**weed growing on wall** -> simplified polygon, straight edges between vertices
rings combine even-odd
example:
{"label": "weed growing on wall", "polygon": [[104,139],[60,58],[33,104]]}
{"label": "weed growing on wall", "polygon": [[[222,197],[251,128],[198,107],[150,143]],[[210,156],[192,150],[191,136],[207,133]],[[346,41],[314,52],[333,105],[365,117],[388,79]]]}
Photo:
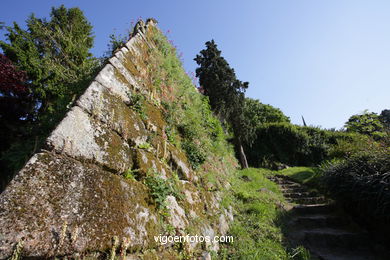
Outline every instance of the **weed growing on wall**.
{"label": "weed growing on wall", "polygon": [[145,100],[145,96],[139,93],[129,94],[129,98],[130,99],[129,104],[130,108],[131,107],[140,115],[141,119],[146,120],[147,118],[147,113],[146,113],[144,104]]}
{"label": "weed growing on wall", "polygon": [[157,58],[156,62],[158,65],[155,69],[153,84],[161,98],[161,103],[164,110],[165,119],[169,126],[165,130],[169,141],[174,144],[180,147],[185,151],[193,169],[198,169],[207,159],[212,154],[223,155],[229,149],[225,140],[225,136],[219,121],[211,112],[207,97],[201,95],[193,84],[192,80],[183,69],[175,49],[161,32],[152,27],[151,31],[153,40],[157,48],[153,56]]}
{"label": "weed growing on wall", "polygon": [[180,197],[179,192],[177,188],[172,182],[172,180],[167,180],[163,178],[162,177],[158,172],[153,171],[149,171],[146,176],[144,180],[144,184],[148,187],[150,191],[150,195],[158,209],[164,211],[166,210],[166,198],[170,195],[181,198]]}
{"label": "weed growing on wall", "polygon": [[123,173],[124,178],[130,180],[136,180],[136,174],[137,174],[139,170],[135,170],[129,169]]}

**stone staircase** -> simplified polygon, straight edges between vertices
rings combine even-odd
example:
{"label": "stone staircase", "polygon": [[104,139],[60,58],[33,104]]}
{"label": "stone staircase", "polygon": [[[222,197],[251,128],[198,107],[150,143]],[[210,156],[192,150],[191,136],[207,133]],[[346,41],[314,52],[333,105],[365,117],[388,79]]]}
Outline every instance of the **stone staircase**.
{"label": "stone staircase", "polygon": [[284,228],[284,232],[289,243],[293,246],[297,246],[302,245],[310,251],[312,259],[331,260],[349,260],[390,259],[390,255],[384,247],[378,245],[370,239],[369,233],[360,227],[332,201],[326,198],[315,191],[311,191],[306,187],[283,175],[273,175],[268,178],[279,185],[286,199],[290,203],[288,220]]}

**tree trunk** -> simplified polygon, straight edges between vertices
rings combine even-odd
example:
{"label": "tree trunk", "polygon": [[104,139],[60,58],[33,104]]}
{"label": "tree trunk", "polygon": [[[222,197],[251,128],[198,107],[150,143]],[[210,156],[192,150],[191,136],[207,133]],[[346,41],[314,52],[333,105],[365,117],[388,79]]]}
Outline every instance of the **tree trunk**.
{"label": "tree trunk", "polygon": [[241,140],[237,139],[239,140],[236,140],[236,147],[239,157],[239,159],[242,169],[248,168],[248,165],[245,153],[242,145]]}

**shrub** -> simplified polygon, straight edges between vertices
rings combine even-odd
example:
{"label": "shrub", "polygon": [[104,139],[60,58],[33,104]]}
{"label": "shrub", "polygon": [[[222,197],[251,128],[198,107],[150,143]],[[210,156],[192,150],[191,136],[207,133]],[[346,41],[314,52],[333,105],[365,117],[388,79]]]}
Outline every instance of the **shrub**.
{"label": "shrub", "polygon": [[316,166],[320,164],[325,160],[348,158],[352,155],[358,153],[365,151],[380,150],[384,145],[377,142],[368,136],[357,133],[352,133],[340,131],[334,131],[321,129],[317,127],[304,127],[295,125],[288,123],[268,123],[258,127],[255,140],[252,147],[247,148],[248,152],[248,161],[251,166],[260,167],[276,168],[282,164],[286,164],[290,166]]}
{"label": "shrub", "polygon": [[326,141],[324,131],[317,128],[307,127],[301,127],[287,123],[268,123],[270,124],[265,124],[258,128],[256,134],[256,139],[253,144],[248,153],[248,159],[250,164],[257,167],[262,166],[268,167],[280,163],[291,165],[300,165],[309,166],[316,165],[326,157],[328,152],[329,146]]}
{"label": "shrub", "polygon": [[189,160],[193,169],[196,169],[205,162],[206,158],[206,152],[198,145],[192,141],[186,141],[182,143],[182,147],[186,153]]}
{"label": "shrub", "polygon": [[355,133],[346,133],[333,136],[335,143],[331,147],[329,153],[329,158],[348,158],[354,155],[364,153],[370,153],[373,151],[377,151],[381,149],[382,145],[371,138],[369,136]]}
{"label": "shrub", "polygon": [[323,167],[323,182],[328,191],[330,196],[341,202],[349,212],[358,217],[365,222],[373,225],[388,224],[390,219],[390,192],[389,188],[390,184],[390,149],[384,149],[381,151],[371,151],[371,153],[362,153],[353,155],[349,159]]}

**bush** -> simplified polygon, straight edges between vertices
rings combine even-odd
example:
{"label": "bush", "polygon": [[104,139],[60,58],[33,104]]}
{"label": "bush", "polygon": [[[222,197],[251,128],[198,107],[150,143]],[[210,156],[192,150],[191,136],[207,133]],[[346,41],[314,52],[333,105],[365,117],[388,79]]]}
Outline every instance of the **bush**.
{"label": "bush", "polygon": [[374,140],[368,136],[356,133],[340,133],[337,135],[332,136],[334,143],[331,147],[329,151],[329,158],[348,158],[354,155],[364,153],[370,153],[373,151],[378,151],[382,149],[382,145]]}
{"label": "bush", "polygon": [[258,128],[256,134],[256,139],[251,147],[247,147],[248,153],[248,160],[251,165],[257,167],[266,167],[272,165],[276,165],[279,163],[290,165],[311,166],[316,165],[328,156],[329,144],[326,137],[326,131],[312,127],[301,127],[288,123],[268,123],[270,124],[265,124]]}
{"label": "bush", "polygon": [[390,192],[389,188],[390,184],[390,149],[384,149],[381,151],[372,151],[369,153],[362,153],[351,156],[348,160],[328,165],[323,168],[323,182],[328,191],[330,196],[341,202],[349,212],[356,216],[362,221],[369,225],[378,226],[382,224],[388,225],[390,218]]}
{"label": "bush", "polygon": [[325,160],[340,159],[348,158],[354,154],[376,150],[381,150],[385,144],[381,144],[370,137],[362,134],[339,131],[324,130],[317,127],[304,127],[295,125],[288,123],[270,123],[259,126],[256,132],[256,139],[251,147],[246,147],[249,165],[256,167],[278,168],[281,164],[286,164],[290,166],[317,166]]}

